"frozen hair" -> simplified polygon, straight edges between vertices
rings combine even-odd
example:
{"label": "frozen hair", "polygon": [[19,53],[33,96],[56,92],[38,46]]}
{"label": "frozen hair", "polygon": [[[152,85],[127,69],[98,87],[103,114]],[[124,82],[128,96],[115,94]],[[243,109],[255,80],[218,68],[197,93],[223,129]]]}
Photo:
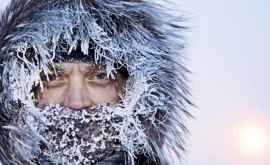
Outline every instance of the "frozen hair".
{"label": "frozen hair", "polygon": [[[185,45],[182,33],[185,28],[181,17],[170,14],[165,8],[149,0],[98,0],[12,0],[10,4],[2,14],[0,25],[1,71],[2,81],[1,100],[0,123],[2,127],[0,131],[0,161],[4,164],[15,164],[32,163],[40,143],[44,139],[34,128],[32,120],[26,122],[24,129],[21,129],[15,119],[23,109],[30,116],[38,120],[40,115],[36,110],[34,102],[33,86],[40,84],[40,72],[49,73],[48,65],[71,58],[76,58],[84,62],[92,61],[97,64],[102,64],[106,65],[108,75],[113,74],[116,69],[115,64],[124,65],[129,75],[126,86],[126,92],[122,104],[114,108],[114,114],[122,117],[124,122],[118,125],[119,133],[118,139],[126,152],[134,159],[138,153],[143,154],[163,165],[169,162],[171,155],[175,155],[180,159],[185,148],[184,137],[187,131],[184,121],[189,114],[188,105],[192,105],[186,76],[189,71],[184,65],[185,59],[182,50]],[[80,55],[71,53],[80,48]]]}

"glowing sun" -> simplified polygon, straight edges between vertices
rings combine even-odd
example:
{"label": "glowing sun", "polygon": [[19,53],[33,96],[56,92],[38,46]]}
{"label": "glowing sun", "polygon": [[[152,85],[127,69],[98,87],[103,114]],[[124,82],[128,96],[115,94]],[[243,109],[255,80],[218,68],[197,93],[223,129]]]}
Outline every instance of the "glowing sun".
{"label": "glowing sun", "polygon": [[256,158],[263,157],[269,152],[269,142],[270,138],[269,134],[269,130],[260,126],[252,125],[254,126],[246,126],[239,129],[238,142],[237,142],[241,153],[244,157],[245,156]]}

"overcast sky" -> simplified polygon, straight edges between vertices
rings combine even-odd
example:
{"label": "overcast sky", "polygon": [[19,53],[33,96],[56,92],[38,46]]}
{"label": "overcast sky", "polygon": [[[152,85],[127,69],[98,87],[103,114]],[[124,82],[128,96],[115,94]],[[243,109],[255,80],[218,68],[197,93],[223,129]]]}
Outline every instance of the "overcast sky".
{"label": "overcast sky", "polygon": [[[270,113],[269,109],[270,105],[270,80],[269,76],[270,64],[270,23],[268,19],[270,15],[270,1],[266,0],[206,0],[202,1],[194,0],[179,0],[179,11],[190,17],[189,22],[191,26],[188,39],[189,45],[186,52],[189,57],[191,70],[195,73],[191,76],[194,100],[198,107],[194,112],[196,119],[191,123],[190,152],[187,157],[187,161],[189,165],[265,165],[266,157],[253,161],[252,158],[245,158],[237,155],[235,144],[235,127],[244,123],[262,125],[266,127],[266,131],[270,132],[269,128],[270,124]],[[268,147],[268,161],[269,163],[270,151]]]}
{"label": "overcast sky", "polygon": [[[180,0],[175,3],[178,5],[177,12],[181,13],[187,17],[190,28],[187,37],[189,44],[186,50],[186,54],[189,59],[188,65],[193,72],[191,76],[191,86],[193,95],[193,99],[198,108],[192,110],[196,119],[189,123],[190,132],[188,144],[189,148],[184,162],[188,165],[265,165],[265,162],[270,161],[267,157],[251,161],[251,159],[237,154],[237,147],[235,144],[235,128],[243,123],[258,124],[265,126],[266,131],[270,132],[269,128],[270,124],[270,104],[269,100],[270,96],[270,79],[268,73],[270,69],[270,24],[268,20],[270,16],[270,0],[206,0],[202,1],[194,0]],[[5,6],[8,0],[1,0],[1,7]],[[270,152],[268,152],[268,157],[270,157]]]}

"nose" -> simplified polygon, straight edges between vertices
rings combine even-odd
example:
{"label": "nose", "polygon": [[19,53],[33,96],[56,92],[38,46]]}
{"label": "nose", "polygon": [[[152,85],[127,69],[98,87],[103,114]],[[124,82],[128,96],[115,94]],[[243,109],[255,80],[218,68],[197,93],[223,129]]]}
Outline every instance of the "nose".
{"label": "nose", "polygon": [[91,106],[91,105],[87,103],[84,97],[83,92],[82,90],[72,88],[71,90],[70,88],[66,96],[65,97],[64,102],[64,106],[77,110],[85,108],[89,106]]}
{"label": "nose", "polygon": [[65,107],[68,107],[75,110],[79,110],[93,105],[92,101],[88,99],[86,94],[84,85],[82,79],[77,77],[78,78],[74,78],[69,81],[70,82],[66,90],[63,103]]}

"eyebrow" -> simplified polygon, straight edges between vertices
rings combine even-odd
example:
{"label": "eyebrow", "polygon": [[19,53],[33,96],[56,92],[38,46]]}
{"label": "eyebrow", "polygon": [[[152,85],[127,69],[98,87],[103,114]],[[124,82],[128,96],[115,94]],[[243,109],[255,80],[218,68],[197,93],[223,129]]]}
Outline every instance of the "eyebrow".
{"label": "eyebrow", "polygon": [[[90,64],[84,67],[81,67],[82,70],[80,70],[84,73],[89,74],[90,72],[90,74],[97,71],[101,71],[106,70],[106,67],[104,65],[94,64]],[[56,73],[58,72],[62,73],[66,73],[69,71],[65,69],[65,66],[61,65],[61,63],[57,64],[53,64],[55,65],[49,67],[50,71],[54,71],[52,72],[56,71]]]}
{"label": "eyebrow", "polygon": [[53,65],[55,66],[50,66],[49,70],[50,68],[50,71],[55,72],[56,72],[56,74],[60,72],[61,73],[65,73],[65,69],[62,67],[58,65]]}
{"label": "eyebrow", "polygon": [[104,69],[105,71],[105,68],[93,67],[95,68],[91,67],[87,67],[86,69],[85,67],[84,74],[89,75],[97,74],[98,73],[103,72]]}
{"label": "eyebrow", "polygon": [[93,64],[92,66],[92,64],[88,66],[83,70],[86,72],[88,72],[90,70],[96,70],[98,66]]}

